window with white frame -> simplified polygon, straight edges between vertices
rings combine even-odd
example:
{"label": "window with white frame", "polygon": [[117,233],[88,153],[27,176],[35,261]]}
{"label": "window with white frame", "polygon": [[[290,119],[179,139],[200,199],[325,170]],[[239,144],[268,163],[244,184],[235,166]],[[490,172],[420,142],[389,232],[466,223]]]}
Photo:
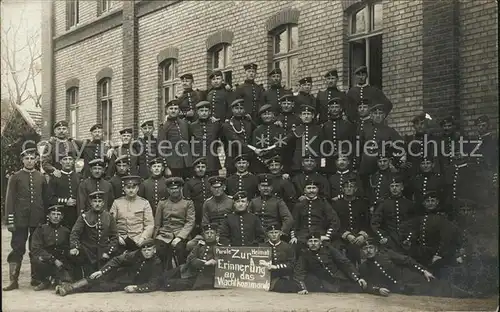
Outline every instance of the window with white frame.
{"label": "window with white frame", "polygon": [[176,59],[168,59],[163,62],[160,65],[161,85],[160,85],[162,93],[163,107],[170,101],[174,99],[177,93],[178,85],[179,82],[177,78],[178,74],[178,68]]}
{"label": "window with white frame", "polygon": [[105,12],[109,11],[111,7],[111,0],[100,0],[101,2],[101,11],[102,13]]}
{"label": "window with white frame", "polygon": [[299,76],[298,60],[299,52],[298,50],[299,46],[299,41],[298,26],[294,24],[288,24],[278,28],[272,32],[273,48],[272,68],[279,68],[282,72],[282,84],[290,88],[298,83]]}
{"label": "window with white frame", "polygon": [[79,0],[70,0],[66,2],[67,24],[67,29],[68,29],[75,26],[79,23]]}
{"label": "window with white frame", "polygon": [[69,126],[70,134],[73,138],[77,138],[78,130],[78,111],[79,107],[78,102],[78,89],[77,87],[73,87],[67,90],[67,102],[69,114]]}
{"label": "window with white frame", "polygon": [[216,70],[220,70],[223,74],[224,82],[232,86],[232,49],[231,45],[226,43],[222,43],[217,45],[210,50],[211,60],[211,67],[212,71]]}
{"label": "window with white frame", "polygon": [[382,1],[377,2],[370,2],[350,14],[349,19],[349,67],[350,87],[356,84],[355,78],[353,73],[356,68],[363,65],[367,66],[368,70],[368,83],[382,89],[382,44],[383,22],[383,10]]}
{"label": "window with white frame", "polygon": [[101,122],[103,126],[103,136],[104,140],[109,141],[111,140],[113,132],[112,107],[112,99],[111,78],[103,78],[99,83],[98,87],[100,108],[101,118]]}

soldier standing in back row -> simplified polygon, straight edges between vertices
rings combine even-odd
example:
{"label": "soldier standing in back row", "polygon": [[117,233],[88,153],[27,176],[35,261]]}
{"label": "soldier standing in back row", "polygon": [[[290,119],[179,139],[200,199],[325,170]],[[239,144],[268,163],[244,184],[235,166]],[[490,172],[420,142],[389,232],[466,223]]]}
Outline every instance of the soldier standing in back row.
{"label": "soldier standing in back row", "polygon": [[[328,120],[330,110],[328,109],[329,104],[333,99],[337,99],[339,104],[346,105],[347,99],[346,94],[338,89],[337,85],[338,79],[338,73],[336,69],[334,69],[327,72],[324,77],[327,86],[326,90],[319,91],[317,95],[317,105],[319,116],[319,123],[322,124]],[[342,118],[342,115],[339,117]]]}
{"label": "soldier standing in back row", "polygon": [[244,67],[246,78],[245,82],[237,87],[235,91],[235,98],[239,99],[243,99],[243,105],[245,109],[246,114],[250,116],[252,120],[256,120],[258,111],[264,103],[264,89],[261,85],[257,85],[254,81],[257,73],[257,64],[251,63],[244,65]]}
{"label": "soldier standing in back row", "polygon": [[280,109],[280,98],[287,92],[285,88],[281,85],[282,79],[282,71],[278,68],[273,68],[268,74],[269,81],[270,85],[269,84],[269,89],[265,91],[264,96],[264,103],[271,105],[273,111],[278,112]]}
{"label": "soldier standing in back row", "polygon": [[194,79],[192,73],[187,73],[180,76],[181,83],[183,88],[183,94],[178,98],[180,112],[179,113],[179,118],[184,119],[184,117],[187,121],[192,122],[197,119],[196,110],[196,105],[199,101],[203,100],[203,95],[200,91],[192,89]]}
{"label": "soldier standing in back row", "polygon": [[95,159],[91,161],[90,160],[89,164],[91,176],[82,181],[79,186],[76,201],[77,199],[77,208],[79,213],[86,211],[89,207],[88,206],[88,202],[89,194],[98,191],[103,191],[104,195],[105,209],[109,210],[115,198],[114,194],[113,187],[110,182],[104,179],[104,173],[106,166],[104,159]]}
{"label": "soldier standing in back row", "polygon": [[[110,147],[108,143],[102,141],[103,137],[103,128],[102,124],[94,124],[90,129],[92,140],[87,140],[83,152],[84,166],[83,170],[85,179],[86,178],[91,176],[91,169],[90,162],[95,159],[103,159],[108,163],[108,156]],[[110,168],[104,168],[104,175],[103,177],[107,178],[112,176]]]}
{"label": "soldier standing in back row", "polygon": [[158,157],[157,143],[157,139],[153,136],[154,126],[154,121],[150,120],[145,122],[141,124],[141,129],[143,133],[143,137],[136,140],[136,145],[139,150],[138,162],[139,170],[139,174],[143,179],[147,179],[150,175],[150,161]]}
{"label": "soldier standing in back row", "polygon": [[[211,83],[211,87],[208,92],[206,101],[209,103],[209,109],[211,112],[213,117],[223,122],[231,117],[231,112],[230,105],[234,99],[233,100],[234,95],[232,91],[230,90],[230,86],[224,85],[223,72],[217,70],[208,75]],[[199,109],[198,103],[196,108]]]}
{"label": "soldier standing in back row", "polygon": [[114,151],[114,153],[111,158],[109,164],[110,167],[108,171],[112,177],[115,169],[114,164],[116,158],[126,157],[126,161],[129,165],[126,174],[131,175],[138,175],[138,153],[136,144],[132,140],[133,128],[126,128],[119,131],[121,137],[122,143]]}
{"label": "soldier standing in back row", "polygon": [[[318,109],[316,99],[311,93],[312,85],[312,77],[305,77],[299,80],[299,90],[300,90],[296,98],[296,102],[300,105],[307,105],[312,107],[315,111],[315,113],[318,113]],[[314,116],[314,120],[316,121],[316,116]],[[301,108],[297,106],[296,106],[296,108]]]}

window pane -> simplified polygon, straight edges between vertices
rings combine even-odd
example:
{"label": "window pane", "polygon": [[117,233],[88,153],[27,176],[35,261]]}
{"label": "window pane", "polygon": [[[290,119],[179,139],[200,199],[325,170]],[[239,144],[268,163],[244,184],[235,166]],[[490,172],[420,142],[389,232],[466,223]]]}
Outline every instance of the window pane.
{"label": "window pane", "polygon": [[213,69],[217,69],[224,68],[220,66],[223,66],[223,50],[221,49],[217,49],[219,50],[214,50],[214,52],[212,54],[212,63]]}
{"label": "window pane", "polygon": [[106,137],[107,133],[108,125],[108,104],[106,100],[101,102],[101,118],[102,118],[101,122],[103,126],[104,137]]}
{"label": "window pane", "polygon": [[104,80],[101,84],[101,97],[106,97],[109,95],[109,91],[108,84],[109,86],[108,80]]}
{"label": "window pane", "polygon": [[275,36],[274,43],[275,47],[274,48],[274,52],[275,54],[284,53],[288,52],[288,34],[287,29],[285,29]]}
{"label": "window pane", "polygon": [[232,49],[231,45],[226,45],[225,48],[225,64],[224,68],[226,68],[232,65]]}
{"label": "window pane", "polygon": [[71,133],[72,136],[75,137],[77,136],[77,109],[75,108],[71,110],[70,115]]}
{"label": "window pane", "polygon": [[366,14],[367,8],[365,7],[353,15],[352,22],[352,32],[353,34],[362,33],[366,31],[367,30],[366,23]]}
{"label": "window pane", "polygon": [[173,84],[172,86],[171,84],[170,92],[170,96],[169,94],[170,99],[174,99],[177,93],[177,85]]}
{"label": "window pane", "polygon": [[162,77],[164,82],[167,81],[171,80],[172,74],[171,62],[166,62],[166,63],[163,67],[163,77]]}
{"label": "window pane", "polygon": [[113,126],[112,109],[112,101],[110,100],[108,100],[108,131],[107,140],[110,140],[112,136],[113,130]]}
{"label": "window pane", "polygon": [[298,42],[299,44],[298,38],[299,40],[298,33],[298,26],[294,25],[290,27],[290,50],[294,50],[298,48]]}
{"label": "window pane", "polygon": [[290,79],[289,87],[290,87],[294,86],[297,82],[299,78],[299,74],[298,57],[299,56],[289,57],[289,73]]}
{"label": "window pane", "polygon": [[164,104],[168,103],[170,100],[170,89],[169,87],[165,87],[164,89],[163,87],[163,94]]}
{"label": "window pane", "polygon": [[279,63],[279,67],[276,68],[280,68],[282,72],[282,80],[286,85],[290,87],[291,86],[290,81],[288,67],[287,61],[284,58],[281,62],[277,62],[275,63]]}
{"label": "window pane", "polygon": [[370,49],[369,58],[369,84],[375,86],[382,90],[382,35],[377,35],[379,36],[374,36],[369,38],[369,51]]}
{"label": "window pane", "polygon": [[349,48],[350,58],[350,62],[349,71],[351,80],[350,82],[350,86],[356,85],[356,80],[353,71],[360,66],[366,65],[366,43],[365,39],[361,39],[356,41],[350,42]]}
{"label": "window pane", "polygon": [[173,70],[172,71],[173,75],[171,76],[171,80],[175,80],[176,78],[177,76],[178,78],[178,73],[177,60],[173,59],[171,61],[171,66]]}
{"label": "window pane", "polygon": [[372,24],[372,30],[377,30],[383,27],[383,19],[382,3],[377,3],[373,5],[372,12],[371,22]]}

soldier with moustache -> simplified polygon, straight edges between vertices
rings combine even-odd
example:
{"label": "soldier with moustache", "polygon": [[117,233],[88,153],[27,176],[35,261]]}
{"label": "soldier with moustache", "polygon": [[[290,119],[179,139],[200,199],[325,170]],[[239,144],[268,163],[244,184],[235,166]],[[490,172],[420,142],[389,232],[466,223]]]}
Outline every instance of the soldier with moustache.
{"label": "soldier with moustache", "polygon": [[156,216],[157,206],[160,200],[167,198],[169,196],[167,188],[167,179],[164,175],[164,163],[162,158],[157,157],[149,161],[150,170],[151,174],[142,184],[142,189],[138,195],[144,198],[149,202],[153,212],[153,216]]}
{"label": "soldier with moustache", "polygon": [[265,173],[258,175],[259,182],[258,187],[260,195],[250,200],[248,211],[256,215],[260,220],[262,225],[265,227],[272,225],[279,229],[284,235],[288,235],[293,223],[293,218],[285,202],[281,199],[274,196],[273,195],[272,175]]}
{"label": "soldier with moustache", "polygon": [[[334,69],[327,72],[324,76],[327,87],[326,90],[322,90],[318,92],[316,99],[317,99],[317,105],[319,116],[319,123],[322,124],[326,122],[329,118],[331,111],[329,108],[330,102],[335,99],[338,103],[342,105],[346,105],[347,99],[345,92],[340,91],[337,86],[338,78],[338,70]],[[342,119],[342,111],[340,117]]]}
{"label": "soldier with moustache", "polygon": [[295,174],[291,181],[295,188],[297,194],[301,194],[299,200],[304,199],[302,193],[306,184],[308,180],[313,179],[319,183],[319,191],[318,196],[327,200],[331,198],[330,190],[330,186],[327,178],[322,174],[318,172],[319,158],[306,154],[302,160],[302,171]]}
{"label": "soldier with moustache", "polygon": [[275,197],[282,199],[289,208],[294,207],[298,197],[295,188],[288,175],[283,173],[282,159],[279,155],[275,155],[275,156],[268,160],[267,164],[269,171],[272,176],[271,178],[272,182],[272,191]]}
{"label": "soldier with moustache", "polygon": [[183,94],[178,98],[179,106],[179,118],[185,119],[189,122],[193,122],[197,119],[196,110],[196,105],[199,101],[204,100],[205,95],[201,92],[197,90],[193,90],[194,77],[191,73],[187,73],[180,76],[181,84],[183,88]]}
{"label": "soldier with moustache", "polygon": [[77,199],[76,197],[77,205],[77,209],[79,213],[85,211],[89,206],[88,204],[89,194],[93,193],[97,191],[102,191],[104,194],[104,206],[108,212],[115,198],[114,192],[112,184],[108,181],[104,179],[106,164],[105,160],[97,158],[89,162],[88,165],[90,168],[90,176],[81,182],[78,188]]}
{"label": "soldier with moustache", "polygon": [[[197,158],[205,157],[206,169],[206,175],[209,176],[217,175],[219,170],[221,169],[220,160],[218,157],[218,148],[220,145],[220,139],[222,132],[222,121],[213,115],[213,112],[210,107],[214,105],[207,101],[199,101],[196,105],[198,119],[189,125],[189,130],[192,136],[193,156]],[[195,165],[193,162],[193,168]]]}
{"label": "soldier with moustache", "polygon": [[234,100],[234,94],[231,89],[231,86],[224,83],[223,73],[218,70],[212,72],[209,76],[211,87],[208,92],[206,100],[209,104],[208,107],[211,113],[212,117],[219,120],[223,122],[231,117],[231,110],[230,105]]}
{"label": "soldier with moustache", "polygon": [[[244,108],[245,113],[249,116],[251,120],[257,120],[257,115],[260,108],[264,103],[264,93],[265,91],[262,85],[258,85],[255,83],[255,79],[257,72],[258,64],[251,63],[244,65],[244,67],[246,78],[243,84],[236,87],[235,94],[235,98],[243,100],[242,104]],[[233,117],[235,115],[233,110]]]}
{"label": "soldier with moustache", "polygon": [[[85,179],[91,176],[91,169],[90,162],[95,159],[103,159],[108,163],[110,158],[114,152],[111,147],[107,142],[103,142],[103,128],[102,124],[94,124],[90,129],[92,139],[85,142],[83,152],[84,166],[83,170]],[[114,168],[106,167],[104,173],[104,177],[108,178],[112,176],[112,169]]]}
{"label": "soldier with moustache", "polygon": [[274,68],[268,73],[269,83],[269,89],[264,92],[264,103],[271,105],[273,112],[279,112],[280,108],[280,98],[286,93],[290,91],[285,88],[282,84],[282,72],[280,68]]}
{"label": "soldier with moustache", "polygon": [[[31,257],[33,234],[37,227],[45,221],[45,212],[47,188],[47,183],[43,174],[35,169],[35,165],[38,157],[36,148],[27,148],[20,153],[23,165],[23,168],[16,172],[9,178],[6,192],[5,205],[6,222],[8,231],[11,232],[11,239],[10,244],[12,249],[7,257],[7,261],[9,265],[9,275],[10,283],[2,290],[9,291],[19,288],[18,280],[23,257],[26,251],[26,246],[27,240]],[[37,285],[35,268],[31,260],[31,286]]]}
{"label": "soldier with moustache", "polygon": [[114,164],[117,158],[125,157],[129,166],[126,173],[128,175],[138,175],[139,167],[138,156],[139,154],[136,142],[132,142],[133,134],[133,128],[126,128],[119,131],[121,138],[122,143],[118,146],[114,148],[114,153],[110,159],[109,166],[112,167],[108,170],[111,176],[114,175],[114,171],[116,168]]}
{"label": "soldier with moustache", "polygon": [[253,131],[252,138],[252,145],[258,149],[267,150],[264,154],[260,156],[257,155],[253,165],[252,172],[257,174],[268,172],[266,161],[272,156],[271,149],[277,149],[276,152],[284,157],[287,155],[282,154],[281,148],[283,143],[286,136],[284,129],[275,123],[276,119],[276,113],[270,104],[264,104],[259,110],[260,125]]}
{"label": "soldier with moustache", "polygon": [[138,166],[139,174],[142,179],[147,179],[150,175],[150,161],[158,157],[158,151],[157,138],[153,137],[154,125],[154,120],[150,120],[142,123],[141,126],[141,130],[143,134],[143,137],[139,137],[135,143],[136,146],[139,152],[138,159]]}
{"label": "soldier with moustache", "polygon": [[245,191],[251,200],[256,195],[258,187],[258,180],[257,176],[252,173],[248,171],[250,164],[250,158],[248,154],[238,155],[235,159],[235,166],[237,170],[234,174],[230,175],[227,179],[227,186],[226,190],[229,195],[233,195],[238,192]]}
{"label": "soldier with moustache", "polygon": [[60,177],[52,177],[48,183],[49,201],[51,205],[62,205],[63,207],[64,217],[60,223],[70,229],[72,228],[78,216],[77,203],[77,197],[79,186],[82,180],[81,174],[75,171],[75,160],[74,155],[68,154],[66,155],[61,155],[60,164],[61,164]]}
{"label": "soldier with moustache", "polygon": [[[328,177],[328,181],[330,186],[330,194],[332,202],[340,199],[343,197],[342,188],[346,179],[352,174],[356,172],[351,169],[351,159],[348,155],[348,151],[341,151],[334,157],[337,170],[338,171]],[[356,196],[365,198],[366,195],[362,187],[361,179],[357,175],[357,181],[356,185],[357,187]]]}

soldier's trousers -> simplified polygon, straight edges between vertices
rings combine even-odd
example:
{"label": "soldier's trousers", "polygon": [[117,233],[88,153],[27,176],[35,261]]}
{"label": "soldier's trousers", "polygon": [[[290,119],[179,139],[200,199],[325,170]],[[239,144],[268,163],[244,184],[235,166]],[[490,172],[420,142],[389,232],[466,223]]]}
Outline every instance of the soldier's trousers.
{"label": "soldier's trousers", "polygon": [[349,280],[328,278],[320,278],[315,275],[311,274],[307,274],[304,282],[309,292],[322,292],[335,293],[339,292],[354,293],[361,293],[362,289],[357,283]]}
{"label": "soldier's trousers", "polygon": [[[12,250],[9,254],[7,258],[7,263],[21,263],[24,255],[26,252],[26,243],[28,240],[28,247],[30,252],[29,255],[31,260],[31,256],[32,236],[36,228],[37,227],[16,227],[12,233],[11,240],[11,246]],[[33,279],[36,276],[35,269],[31,261],[31,276]]]}
{"label": "soldier's trousers", "polygon": [[67,261],[62,260],[65,267],[59,268],[52,262],[41,261],[37,258],[32,259],[32,265],[35,269],[36,274],[35,279],[41,281],[47,281],[51,277],[59,281],[64,282],[72,282],[72,269]]}
{"label": "soldier's trousers", "polygon": [[165,270],[166,270],[172,267],[172,260],[175,259],[176,265],[180,265],[185,263],[186,259],[186,241],[184,240],[180,241],[174,248],[170,243],[166,243],[160,240],[155,240],[158,255],[162,262]]}
{"label": "soldier's trousers", "polygon": [[275,281],[271,280],[271,286],[272,284],[270,291],[282,293],[295,293],[300,291],[300,289],[298,285],[295,281],[291,279],[281,278],[277,278]]}

